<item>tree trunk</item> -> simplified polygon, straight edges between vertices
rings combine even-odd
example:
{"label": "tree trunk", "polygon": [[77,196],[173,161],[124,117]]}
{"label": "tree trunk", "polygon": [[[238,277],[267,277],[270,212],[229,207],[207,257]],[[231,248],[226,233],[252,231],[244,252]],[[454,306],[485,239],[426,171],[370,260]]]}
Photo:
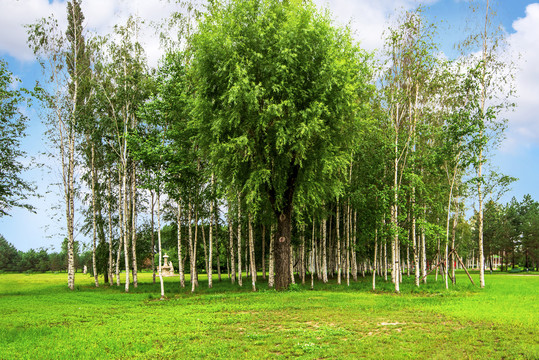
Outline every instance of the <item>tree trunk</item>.
{"label": "tree trunk", "polygon": [[159,267],[158,269],[160,282],[161,296],[160,300],[164,300],[165,296],[164,289],[164,283],[162,273],[162,247],[161,236],[160,215],[160,194],[158,191],[157,196],[157,216],[158,238],[158,244],[159,258],[158,256]]}
{"label": "tree trunk", "polygon": [[235,258],[234,243],[233,225],[232,222],[231,210],[230,201],[228,204],[228,213],[227,211],[229,234],[229,242],[230,262],[231,268],[230,277],[231,283],[234,284],[236,280]]}
{"label": "tree trunk", "polygon": [[372,279],[372,287],[373,291],[376,290],[376,279],[377,259],[378,239],[378,230],[376,227],[375,232],[375,237],[374,256],[373,270]]}
{"label": "tree trunk", "polygon": [[[421,274],[423,281],[424,284],[428,283],[427,282],[427,269],[426,242],[426,233],[425,228],[426,227],[422,226],[421,231]],[[426,220],[426,205],[424,205],[423,210],[424,213],[423,218],[424,223]]]}
{"label": "tree trunk", "polygon": [[75,274],[76,270],[75,266],[74,239],[74,198],[75,194],[74,187],[74,138],[75,134],[73,129],[69,129],[69,133],[68,146],[69,150],[68,159],[67,173],[66,173],[64,150],[62,141],[62,166],[63,170],[66,207],[66,216],[68,236],[68,244],[67,248],[68,262],[68,286],[70,290],[74,290],[75,280]]}
{"label": "tree trunk", "polygon": [[322,245],[321,257],[322,265],[321,263],[322,269],[322,279],[323,283],[327,283],[328,281],[328,270],[327,259],[326,238],[326,220],[325,215],[322,221],[321,225]]}
{"label": "tree trunk", "polygon": [[420,287],[420,273],[419,252],[419,248],[417,242],[416,222],[415,205],[415,186],[412,190],[412,212],[411,216],[412,220],[412,248],[414,261],[415,277],[415,283],[416,287]]}
{"label": "tree trunk", "polygon": [[268,286],[272,289],[275,285],[275,243],[276,227],[274,223],[272,223],[270,231],[270,237],[269,254],[269,258],[268,281]]}
{"label": "tree trunk", "polygon": [[209,272],[208,266],[209,264],[208,255],[208,248],[205,236],[205,231],[204,229],[205,227],[203,223],[201,226],[202,237],[203,241],[204,259],[205,269],[207,276]]}
{"label": "tree trunk", "polygon": [[112,245],[113,232],[112,219],[112,190],[111,179],[112,178],[108,177],[108,191],[109,195],[108,204],[108,211],[109,233],[109,257],[108,264],[109,284],[112,285],[114,281],[113,276],[113,268]]}
{"label": "tree trunk", "polygon": [[314,215],[313,216],[312,222],[313,224],[312,228],[311,245],[311,264],[310,268],[311,276],[311,290],[314,289],[314,273],[316,269],[316,263],[315,242],[315,229],[316,231]]}
{"label": "tree trunk", "polygon": [[337,258],[336,260],[337,264],[337,282],[340,286],[341,283],[342,269],[341,248],[340,229],[340,204],[338,199],[337,198],[336,211],[336,236]]}
{"label": "tree trunk", "polygon": [[384,266],[383,270],[384,274],[384,279],[387,283],[388,278],[387,273],[388,275],[388,266],[387,249],[387,238],[383,245],[383,254]]}
{"label": "tree trunk", "polygon": [[122,194],[123,213],[122,215],[123,229],[124,229],[123,233],[124,241],[123,239],[124,251],[124,258],[126,275],[125,288],[125,292],[129,292],[130,278],[129,254],[128,227],[128,216],[127,191],[126,193],[127,185],[127,163],[123,163],[121,188]]}
{"label": "tree trunk", "polygon": [[238,259],[238,285],[242,287],[242,248],[241,227],[242,224],[241,219],[241,196],[239,192],[238,192],[237,196],[238,202],[238,220],[237,237]]}
{"label": "tree trunk", "polygon": [[353,238],[352,247],[352,269],[353,279],[356,283],[357,281],[357,276],[358,272],[357,263],[356,253],[357,233],[357,210],[354,211],[353,226],[353,233],[352,240]]}
{"label": "tree trunk", "polygon": [[132,169],[131,187],[132,207],[132,235],[131,239],[132,247],[133,284],[136,289],[138,286],[138,272],[136,250],[137,236],[136,221],[137,217],[136,200],[136,168],[134,163]]}
{"label": "tree trunk", "polygon": [[347,286],[350,286],[350,244],[351,222],[351,214],[350,203],[350,199],[348,199],[347,211],[346,240],[346,276]]}
{"label": "tree trunk", "polygon": [[[178,262],[178,269],[180,277],[180,286],[185,289],[185,276],[182,258],[182,243],[181,210],[181,199],[179,199],[177,203],[177,225],[178,229],[177,232],[177,240]],[[153,268],[153,262],[152,265]]]}
{"label": "tree trunk", "polygon": [[116,270],[115,268],[117,286],[120,286],[121,284],[120,273],[120,262],[122,249],[123,243],[123,236],[121,232],[120,233],[119,240],[119,244],[117,252],[116,265]]}
{"label": "tree trunk", "polygon": [[[213,236],[214,208],[214,200],[213,197],[210,201],[210,213],[209,236],[209,243],[208,266],[207,270],[208,282],[208,287],[211,288],[213,287],[212,276],[212,271],[213,263],[212,265],[213,249]],[[211,179],[211,185],[213,191],[214,183],[214,175],[212,172]]]}
{"label": "tree trunk", "polygon": [[305,225],[303,224],[301,225],[300,242],[301,242],[300,249],[300,274],[302,285],[306,284],[305,283],[306,270],[305,261]]}
{"label": "tree trunk", "polygon": [[255,253],[254,238],[251,213],[250,215],[249,213],[248,227],[249,225],[249,242],[250,264],[250,268],[252,284],[252,289],[255,293],[256,289],[256,277],[257,279],[256,262]]}
{"label": "tree trunk", "polygon": [[295,284],[294,269],[294,264],[295,260],[294,257],[294,253],[292,243],[290,246],[290,276],[291,284]]}
{"label": "tree trunk", "polygon": [[218,208],[217,204],[215,204],[214,209],[214,221],[216,234],[215,237],[215,247],[216,253],[217,267],[218,281],[220,282],[222,281],[221,264],[221,257],[220,259],[221,251],[221,244],[220,239],[221,239],[219,222],[219,218],[217,212]]}
{"label": "tree trunk", "polygon": [[288,289],[291,280],[290,273],[290,264],[291,224],[291,218],[292,208],[287,206],[279,215],[278,218],[276,240],[274,244],[275,262],[275,286],[276,290],[283,290]]}
{"label": "tree trunk", "polygon": [[[481,288],[485,288],[484,267],[483,220],[483,205],[482,182],[483,147],[481,145],[478,158],[478,166],[477,175],[479,180],[477,181],[479,209],[478,216],[478,233],[479,237],[478,242],[479,251],[480,283]],[[487,49],[487,29],[489,21],[489,0],[486,0],[486,7],[484,29],[482,36],[483,43],[482,56],[483,63],[481,76],[482,76],[481,82],[482,86],[481,97],[481,115],[485,116],[485,105],[487,98],[486,90],[487,86],[485,77],[486,75]],[[480,139],[483,140],[483,131],[481,128],[479,135]]]}
{"label": "tree trunk", "polygon": [[196,282],[196,277],[195,270],[196,264],[193,239],[192,228],[193,224],[192,223],[192,216],[193,208],[192,204],[191,199],[189,199],[188,210],[188,237],[189,245],[190,267],[190,274],[191,290],[192,294],[195,290]]}
{"label": "tree trunk", "polygon": [[266,257],[265,250],[265,226],[266,225],[262,224],[262,274],[263,280],[266,280],[266,266],[265,255]]}
{"label": "tree trunk", "polygon": [[116,267],[117,286],[120,286],[121,282],[120,277],[120,268],[119,270],[120,261],[124,239],[124,234],[125,230],[124,226],[122,206],[123,202],[122,193],[122,189],[121,185],[122,183],[121,170],[119,167],[118,172],[118,183],[119,187],[118,192],[118,205],[119,207],[118,212],[120,232],[119,233],[119,245],[117,254]]}
{"label": "tree trunk", "polygon": [[455,254],[456,250],[455,247],[456,235],[456,231],[458,222],[459,210],[458,201],[456,201],[456,210],[455,215],[453,220],[452,233],[452,242],[451,249],[452,253],[451,258],[451,265],[452,281],[454,285],[456,284],[455,269],[456,262],[455,258]]}
{"label": "tree trunk", "polygon": [[92,265],[94,277],[95,286],[99,287],[96,259],[96,246],[97,230],[96,207],[96,196],[95,183],[96,183],[94,155],[95,153],[94,149],[94,145],[92,143],[91,148],[91,170],[90,168],[91,176],[92,203],[92,223],[93,231],[92,254]]}

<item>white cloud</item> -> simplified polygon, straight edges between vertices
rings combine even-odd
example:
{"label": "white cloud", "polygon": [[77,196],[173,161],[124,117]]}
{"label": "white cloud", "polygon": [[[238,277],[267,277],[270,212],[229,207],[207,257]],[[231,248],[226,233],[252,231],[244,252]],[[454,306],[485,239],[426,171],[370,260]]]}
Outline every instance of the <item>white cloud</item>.
{"label": "white cloud", "polygon": [[516,101],[517,107],[513,113],[508,114],[509,122],[509,126],[507,134],[507,138],[503,145],[503,151],[515,151],[521,148],[527,148],[534,145],[539,145],[539,122],[537,118],[539,114],[539,73],[539,47],[536,46],[539,42],[539,4],[529,4],[526,9],[526,16],[513,22],[513,27],[515,32],[508,37],[508,41],[511,48],[514,53],[520,54],[520,57],[514,60],[520,66],[515,78],[515,84],[517,91],[517,97]]}
{"label": "white cloud", "polygon": [[[159,41],[150,25],[165,18],[178,9],[178,5],[174,1],[158,0],[92,0],[81,3],[85,19],[85,27],[90,31],[100,35],[104,35],[112,32],[114,25],[125,23],[130,14],[143,18],[146,22],[145,28],[141,31],[140,40],[144,46],[151,64],[155,65],[160,57]],[[7,54],[20,61],[33,61],[33,55],[27,44],[27,33],[24,25],[34,23],[41,18],[53,15],[65,29],[66,23],[66,0],[60,0],[20,0],[2,0],[2,8],[0,14],[0,54]]]}
{"label": "white cloud", "polygon": [[[142,31],[140,39],[146,49],[150,63],[155,65],[162,52],[159,47],[159,39],[149,25],[168,17],[173,12],[179,10],[179,5],[175,1],[159,0],[92,0],[82,2],[83,10],[87,29],[100,35],[110,33],[115,25],[125,23],[129,15],[136,15],[146,20],[146,29]],[[387,27],[389,17],[394,14],[396,9],[410,9],[418,5],[418,0],[358,0],[354,1],[346,0],[313,0],[318,6],[328,6],[338,22],[345,24],[351,24],[352,29],[364,48],[370,51],[381,48],[383,44],[382,34]],[[65,27],[66,9],[65,0],[9,0],[2,0],[2,10],[0,17],[0,53],[6,53],[19,60],[30,61],[34,58],[26,43],[27,37],[26,31],[23,25],[33,23],[38,19],[53,14]],[[430,0],[425,3],[432,3],[439,0]]]}
{"label": "white cloud", "polygon": [[2,8],[0,12],[0,54],[7,54],[19,60],[26,61],[30,61],[34,58],[32,52],[27,45],[27,33],[24,25],[35,23],[37,19],[65,11],[65,4],[57,0],[52,1],[50,4],[48,0],[2,0]]}
{"label": "white cloud", "polygon": [[[353,1],[347,0],[313,0],[318,6],[328,6],[336,20],[342,24],[346,25],[350,24],[351,28],[354,32],[356,37],[360,42],[362,47],[369,51],[380,50],[383,46],[383,33],[388,27],[390,17],[396,13],[400,9],[408,10],[418,6],[419,1],[413,0],[380,0],[376,1],[368,0],[357,0]],[[428,0],[421,3],[432,4],[439,0]]]}

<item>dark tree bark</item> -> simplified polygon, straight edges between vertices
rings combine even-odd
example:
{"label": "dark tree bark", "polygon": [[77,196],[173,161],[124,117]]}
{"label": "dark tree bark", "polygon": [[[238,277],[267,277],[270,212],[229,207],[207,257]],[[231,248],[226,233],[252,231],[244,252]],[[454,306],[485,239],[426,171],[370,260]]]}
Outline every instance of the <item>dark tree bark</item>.
{"label": "dark tree bark", "polygon": [[274,246],[275,258],[275,290],[283,290],[288,288],[290,284],[290,253],[291,231],[291,207],[287,207],[278,217],[276,239]]}

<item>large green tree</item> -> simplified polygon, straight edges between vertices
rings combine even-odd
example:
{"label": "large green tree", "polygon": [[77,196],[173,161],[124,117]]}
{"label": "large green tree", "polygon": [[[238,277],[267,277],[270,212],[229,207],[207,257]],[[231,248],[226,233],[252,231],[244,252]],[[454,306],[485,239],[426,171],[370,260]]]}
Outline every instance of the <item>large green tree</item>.
{"label": "large green tree", "polygon": [[278,223],[275,244],[275,288],[286,289],[290,282],[291,213],[305,202],[321,202],[335,197],[342,187],[350,159],[352,146],[358,132],[370,93],[370,74],[366,55],[354,42],[348,29],[334,26],[329,12],[318,10],[311,1],[248,0],[240,1],[212,2],[194,38],[193,70],[197,87],[196,115],[198,120],[201,146],[205,150],[217,173],[229,184],[242,191],[251,209],[257,209],[262,201],[269,201]]}

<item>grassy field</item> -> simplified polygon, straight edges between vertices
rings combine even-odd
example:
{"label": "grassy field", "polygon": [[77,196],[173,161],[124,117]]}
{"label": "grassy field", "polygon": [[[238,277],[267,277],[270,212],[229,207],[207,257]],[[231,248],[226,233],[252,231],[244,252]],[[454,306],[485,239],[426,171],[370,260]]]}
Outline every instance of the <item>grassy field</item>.
{"label": "grassy field", "polygon": [[151,274],[142,273],[139,288],[126,295],[121,288],[104,286],[95,290],[91,276],[77,274],[75,292],[67,290],[67,274],[0,274],[0,359],[167,359],[216,358],[229,359],[252,358],[353,358],[503,359],[539,359],[539,275],[486,275],[487,288],[480,290],[470,285],[464,274],[458,274],[457,287],[446,292],[441,280],[436,284],[430,276],[427,285],[418,290],[414,289],[411,279],[405,277],[400,296],[390,292],[391,285],[379,280],[377,293],[370,291],[370,278],[351,284],[350,288],[332,283],[325,285],[317,283],[314,291],[300,285],[289,291],[280,293],[270,290],[261,282],[259,292],[252,293],[247,280],[243,288],[214,280],[215,287],[209,291],[203,277],[199,290],[194,294],[179,288],[179,278],[166,278],[167,301],[159,301],[159,282],[152,284]]}

